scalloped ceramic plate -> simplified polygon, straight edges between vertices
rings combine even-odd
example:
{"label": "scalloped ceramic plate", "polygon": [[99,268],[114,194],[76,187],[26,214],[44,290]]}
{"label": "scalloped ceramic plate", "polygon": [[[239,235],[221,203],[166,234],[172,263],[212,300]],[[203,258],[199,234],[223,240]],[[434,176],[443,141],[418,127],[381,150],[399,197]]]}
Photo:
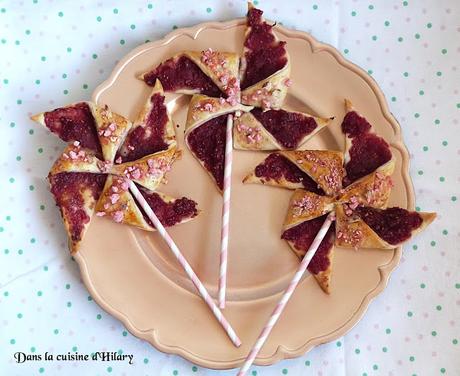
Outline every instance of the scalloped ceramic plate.
{"label": "scalloped ceramic plate", "polygon": [[[228,279],[228,302],[225,314],[241,338],[243,345],[236,349],[214,319],[158,235],[142,231],[94,216],[80,251],[76,256],[85,284],[97,303],[124,323],[130,332],[164,352],[178,354],[195,363],[205,367],[220,369],[240,366],[296,269],[298,261],[285,242],[279,238],[291,191],[259,185],[244,185],[240,182],[247,172],[267,155],[259,152],[235,151],[232,190],[231,227]],[[374,125],[376,131],[390,143],[397,162],[394,178],[395,184],[390,203],[409,208],[413,206],[413,193],[408,171],[408,154],[402,142],[398,124],[389,112],[384,96],[374,81],[361,69],[348,62],[332,47],[318,42],[306,33],[275,27],[280,39],[285,40],[292,60],[293,83],[284,106],[293,110],[308,111],[324,116],[336,116],[333,125],[318,134],[305,146],[309,149],[344,149],[340,123],[344,115],[343,100],[346,96]],[[267,365],[283,359],[301,355],[315,346],[343,335],[361,318],[371,300],[384,289],[391,272],[399,262],[402,250],[349,250],[336,248],[331,296],[324,294],[310,274],[303,279],[256,361],[260,365]],[[221,198],[207,174],[184,146],[183,131],[189,97],[168,94],[167,103],[177,125],[178,142],[185,155],[174,166],[168,177],[169,183],[160,189],[177,198],[185,195],[196,200],[203,211],[195,221],[172,228],[170,233],[212,294],[216,294],[218,280]],[[150,88],[135,78],[140,73],[182,50],[200,50],[209,48],[241,52],[245,20],[240,19],[222,23],[208,23],[174,31],[162,40],[140,46],[121,60],[108,80],[98,87],[93,99],[132,119],[149,95]]]}

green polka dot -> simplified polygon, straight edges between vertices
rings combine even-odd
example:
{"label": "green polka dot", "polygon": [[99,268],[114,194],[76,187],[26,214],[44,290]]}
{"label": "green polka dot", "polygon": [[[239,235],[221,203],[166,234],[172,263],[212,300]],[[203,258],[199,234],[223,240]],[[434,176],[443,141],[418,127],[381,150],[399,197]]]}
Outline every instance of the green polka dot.
{"label": "green polka dot", "polygon": [[131,24],[130,27],[131,30],[133,30],[137,27],[136,26],[135,24]]}
{"label": "green polka dot", "polygon": [[455,286],[456,289],[460,289],[460,283],[456,283]]}
{"label": "green polka dot", "polygon": [[76,352],[78,350],[77,346],[73,346],[72,349],[72,351]]}
{"label": "green polka dot", "polygon": [[442,49],[441,52],[443,54],[447,54],[447,49]]}
{"label": "green polka dot", "polygon": [[423,151],[428,151],[428,146],[423,146]]}
{"label": "green polka dot", "polygon": [[6,297],[10,296],[9,295],[9,292],[7,291],[6,291],[2,294]]}
{"label": "green polka dot", "polygon": [[455,346],[456,345],[458,344],[458,340],[457,339],[453,339],[452,342]]}
{"label": "green polka dot", "polygon": [[58,13],[58,15],[59,17],[63,17],[64,15],[64,14],[62,11]]}
{"label": "green polka dot", "polygon": [[4,254],[9,254],[9,249],[4,249]]}
{"label": "green polka dot", "polygon": [[193,372],[197,372],[198,368],[195,366],[193,366],[192,369]]}
{"label": "green polka dot", "polygon": [[440,182],[444,182],[445,181],[445,177],[442,176],[439,178]]}
{"label": "green polka dot", "polygon": [[125,338],[128,334],[127,331],[123,331],[122,334]]}
{"label": "green polka dot", "polygon": [[415,36],[416,39],[420,39],[420,34],[418,33],[416,33]]}
{"label": "green polka dot", "polygon": [[20,45],[20,41],[18,40],[16,40],[15,43],[15,45]]}
{"label": "green polka dot", "polygon": [[426,27],[428,28],[432,28],[432,23],[427,23]]}
{"label": "green polka dot", "polygon": [[25,34],[28,35],[32,34],[31,33],[31,31],[29,30],[25,30]]}
{"label": "green polka dot", "polygon": [[120,42],[121,45],[124,45],[125,44],[125,40],[123,39],[121,39]]}
{"label": "green polka dot", "polygon": [[208,7],[207,9],[206,7],[206,12],[209,13],[213,12],[212,11],[212,8]]}
{"label": "green polka dot", "polygon": [[39,85],[41,81],[38,79],[36,81],[35,79],[35,84]]}
{"label": "green polka dot", "polygon": [[87,84],[83,84],[82,88],[83,86],[83,89],[88,89],[88,85]]}
{"label": "green polka dot", "polygon": [[54,329],[53,332],[55,335],[59,334],[59,330],[58,329]]}
{"label": "green polka dot", "polygon": [[42,367],[40,367],[39,370],[40,373],[44,373],[45,369]]}
{"label": "green polka dot", "polygon": [[311,364],[312,363],[308,360],[304,362],[306,363],[305,364],[306,366],[310,366]]}
{"label": "green polka dot", "polygon": [[10,83],[9,82],[9,80],[7,79],[3,79],[3,83],[6,84]]}
{"label": "green polka dot", "polygon": [[437,305],[436,308],[436,310],[441,311],[442,310],[442,306],[441,305]]}
{"label": "green polka dot", "polygon": [[408,2],[407,1],[403,1],[403,6],[407,6],[408,4]]}
{"label": "green polka dot", "polygon": [[9,182],[12,183],[16,182],[15,181],[15,179],[11,177],[10,179],[9,177]]}
{"label": "green polka dot", "polygon": [[373,366],[373,370],[377,370],[378,369],[378,365],[374,364]]}
{"label": "green polka dot", "polygon": [[318,8],[318,6],[319,5],[315,4],[312,6],[313,10],[317,10]]}
{"label": "green polka dot", "polygon": [[120,11],[116,8],[114,8],[113,11],[114,14],[118,14],[119,12]]}
{"label": "green polka dot", "polygon": [[412,317],[413,315],[414,314],[410,311],[408,311],[407,314],[408,317]]}
{"label": "green polka dot", "polygon": [[6,11],[6,9],[5,8],[1,8],[1,13],[5,13]]}
{"label": "green polka dot", "polygon": [[14,339],[10,339],[10,344],[14,345],[16,342],[16,340]]}
{"label": "green polka dot", "polygon": [[66,304],[69,309],[72,305],[73,304],[69,301],[70,302],[66,302],[68,303]]}
{"label": "green polka dot", "polygon": [[415,210],[418,212],[422,211],[421,210],[421,208],[417,206],[416,206]]}
{"label": "green polka dot", "polygon": [[457,197],[456,196],[452,196],[451,199],[451,201],[455,202],[457,199]]}
{"label": "green polka dot", "polygon": [[397,98],[393,96],[392,98],[391,96],[391,101],[394,102],[396,102]]}
{"label": "green polka dot", "polygon": [[421,170],[419,170],[418,173],[418,175],[423,175],[424,172]]}
{"label": "green polka dot", "polygon": [[382,350],[382,351],[386,353],[388,351],[387,347],[383,347]]}
{"label": "green polka dot", "polygon": [[336,344],[337,347],[341,347],[342,345],[343,344],[339,341],[337,341]]}
{"label": "green polka dot", "polygon": [[412,363],[415,359],[415,357],[414,356],[410,356],[409,359]]}
{"label": "green polka dot", "polygon": [[67,74],[65,72],[63,75],[62,73],[62,78],[65,79],[67,78]]}
{"label": "green polka dot", "polygon": [[153,8],[153,4],[149,3],[147,7],[149,8],[147,9],[152,9]]}
{"label": "green polka dot", "polygon": [[387,28],[390,24],[390,22],[389,21],[385,21],[384,24]]}
{"label": "green polka dot", "polygon": [[34,191],[35,187],[32,185],[30,185],[29,188],[30,191]]}
{"label": "green polka dot", "polygon": [[63,92],[64,95],[67,95],[69,92],[66,88]]}
{"label": "green polka dot", "polygon": [[72,48],[71,47],[67,47],[66,51],[67,49],[67,52],[71,53],[69,52],[72,52]]}
{"label": "green polka dot", "polygon": [[419,95],[423,96],[425,93],[423,90],[420,90],[419,93]]}
{"label": "green polka dot", "polygon": [[112,367],[108,366],[110,367],[107,367],[107,372],[110,372],[108,373],[112,372]]}
{"label": "green polka dot", "polygon": [[99,314],[95,317],[99,320],[103,317],[101,316],[103,315]]}
{"label": "green polka dot", "polygon": [[437,71],[436,74],[438,77],[442,76],[442,72],[441,71]]}
{"label": "green polka dot", "polygon": [[437,125],[441,124],[440,123],[440,120],[439,119],[435,119],[434,123]]}
{"label": "green polka dot", "polygon": [[174,30],[178,29],[178,26],[177,25],[173,25],[172,29]]}
{"label": "green polka dot", "polygon": [[432,336],[436,336],[437,334],[437,332],[436,331],[432,331],[431,334]]}
{"label": "green polka dot", "polygon": [[98,57],[98,55],[94,53],[93,55],[92,53],[92,58],[95,59],[99,58]]}
{"label": "green polka dot", "polygon": [[373,35],[372,38],[373,41],[376,41],[377,40],[377,36],[375,35]]}
{"label": "green polka dot", "polygon": [[368,74],[372,75],[373,74],[373,70],[368,70]]}
{"label": "green polka dot", "polygon": [[88,296],[87,299],[88,301],[92,301],[93,300],[91,296]]}
{"label": "green polka dot", "polygon": [[30,350],[33,354],[36,350],[36,349],[33,345],[30,349]]}
{"label": "green polka dot", "polygon": [[19,255],[22,255],[23,254],[23,250],[21,249],[20,249],[17,251]]}
{"label": "green polka dot", "polygon": [[446,369],[445,368],[441,368],[440,371],[440,372],[444,374],[446,371]]}
{"label": "green polka dot", "polygon": [[43,210],[41,211],[45,210],[45,205],[40,205],[40,210]]}
{"label": "green polka dot", "polygon": [[419,113],[415,113],[414,116],[415,118],[419,118],[420,116],[420,114]]}
{"label": "green polka dot", "polygon": [[349,53],[349,50],[348,49],[344,49],[344,53],[347,54]]}
{"label": "green polka dot", "polygon": [[95,19],[99,22],[103,21],[102,20],[102,17],[100,16],[99,16]]}
{"label": "green polka dot", "polygon": [[426,289],[426,284],[425,283],[421,283],[420,286],[420,288],[424,289],[425,287]]}
{"label": "green polka dot", "polygon": [[37,294],[37,296],[41,297],[43,294],[43,292],[42,291],[38,291]]}
{"label": "green polka dot", "polygon": [[44,56],[42,56],[41,59],[41,61],[44,61],[42,62],[46,61],[46,57]]}
{"label": "green polka dot", "polygon": [[144,358],[143,360],[144,364],[147,364],[149,362],[148,358]]}
{"label": "green polka dot", "polygon": [[22,104],[22,100],[20,99],[18,99],[17,102],[18,105]]}
{"label": "green polka dot", "polygon": [[70,284],[66,284],[65,287],[67,290],[70,289],[71,285]]}
{"label": "green polka dot", "polygon": [[403,75],[404,77],[408,77],[409,75],[409,73],[408,72],[404,72]]}
{"label": "green polka dot", "polygon": [[447,235],[448,234],[448,230],[444,229],[442,232],[443,235]]}
{"label": "green polka dot", "polygon": [[356,348],[355,351],[356,354],[360,354],[360,349],[358,348]]}
{"label": "green polka dot", "polygon": [[23,316],[23,314],[22,313],[18,313],[17,316],[17,318],[21,319]]}
{"label": "green polka dot", "polygon": [[373,10],[374,9],[374,5],[370,4],[368,7],[369,10]]}
{"label": "green polka dot", "polygon": [[352,11],[351,14],[353,17],[357,15],[357,12],[356,11]]}
{"label": "green polka dot", "polygon": [[448,143],[445,139],[442,143],[443,146],[447,146],[448,144]]}
{"label": "green polka dot", "polygon": [[417,250],[418,248],[418,246],[417,245],[413,245],[412,249],[413,247],[413,250]]}
{"label": "green polka dot", "polygon": [[174,376],[177,376],[179,374],[178,370],[174,370],[173,373]]}
{"label": "green polka dot", "polygon": [[402,42],[403,41],[403,37],[398,37],[397,41],[398,39],[398,42]]}
{"label": "green polka dot", "polygon": [[386,334],[390,334],[391,333],[391,329],[389,328],[388,327],[385,331]]}

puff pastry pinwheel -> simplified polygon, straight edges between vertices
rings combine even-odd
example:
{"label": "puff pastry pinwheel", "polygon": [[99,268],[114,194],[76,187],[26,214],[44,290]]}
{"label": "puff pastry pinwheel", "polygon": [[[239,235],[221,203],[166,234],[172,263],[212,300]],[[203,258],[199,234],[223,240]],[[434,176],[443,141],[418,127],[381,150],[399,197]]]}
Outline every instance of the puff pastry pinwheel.
{"label": "puff pastry pinwheel", "polygon": [[51,191],[60,210],[69,239],[69,246],[71,253],[75,253],[78,249],[95,211],[97,215],[111,217],[114,221],[134,225],[147,230],[154,230],[128,190],[128,178],[140,186],[143,194],[164,225],[169,226],[189,220],[198,214],[195,202],[186,198],[174,199],[154,191],[163,180],[166,173],[180,153],[176,147],[174,128],[164,103],[163,88],[158,80],[143,109],[134,123],[113,112],[106,106],[100,106],[90,102],[81,102],[36,115],[31,118],[43,125],[69,144],[53,166],[48,176]]}
{"label": "puff pastry pinwheel", "polygon": [[[330,294],[334,245],[347,248],[369,248],[392,249],[398,246],[423,229],[435,219],[436,213],[419,213],[396,207],[387,208],[392,186],[391,176],[394,170],[395,162],[388,144],[381,138],[370,132],[370,124],[361,116],[350,112],[350,102],[346,100],[347,112],[341,127],[350,147],[346,149],[346,153],[325,150],[283,151],[272,153],[243,180],[248,183],[257,183],[295,189],[290,201],[281,236],[287,241],[291,248],[299,258],[303,257],[325,220],[328,213],[334,210],[336,214],[336,223],[329,230],[319,247],[308,268],[324,291]],[[352,148],[359,144],[359,152],[355,153]],[[347,161],[347,152],[352,156]],[[352,170],[351,179],[347,174]]]}

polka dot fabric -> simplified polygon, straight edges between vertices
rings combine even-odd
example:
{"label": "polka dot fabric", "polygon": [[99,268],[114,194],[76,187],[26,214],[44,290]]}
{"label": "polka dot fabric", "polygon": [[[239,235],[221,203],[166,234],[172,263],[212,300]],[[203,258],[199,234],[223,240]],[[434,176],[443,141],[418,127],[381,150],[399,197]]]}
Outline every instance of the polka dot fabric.
{"label": "polka dot fabric", "polygon": [[[44,177],[64,145],[28,119],[31,114],[79,100],[89,99],[94,88],[107,78],[119,58],[140,44],[160,38],[173,29],[211,20],[224,20],[244,16],[246,1],[207,0],[198,2],[161,0],[120,2],[104,0],[89,2],[46,0],[0,2],[0,164],[0,368],[4,374],[51,375],[111,374],[122,375],[233,375],[234,371],[217,372],[196,366],[176,356],[163,354],[129,334],[124,327],[95,304],[81,282],[77,266],[68,254],[65,233]],[[300,358],[281,362],[271,367],[252,367],[251,376],[294,375],[342,376],[357,375],[460,375],[460,276],[460,227],[458,219],[460,200],[460,124],[460,4],[454,1],[367,1],[259,1],[254,3],[264,9],[266,16],[288,27],[311,32],[318,39],[335,46],[349,59],[369,72],[386,94],[391,110],[400,122],[405,141],[411,153],[411,172],[417,197],[417,210],[436,210],[439,219],[424,232],[406,245],[401,265],[393,274],[388,287],[371,305],[363,320],[345,337],[319,347]],[[17,351],[32,353],[89,353],[102,350],[134,355],[134,365],[123,362],[31,362],[19,365],[14,362],[13,353]]]}

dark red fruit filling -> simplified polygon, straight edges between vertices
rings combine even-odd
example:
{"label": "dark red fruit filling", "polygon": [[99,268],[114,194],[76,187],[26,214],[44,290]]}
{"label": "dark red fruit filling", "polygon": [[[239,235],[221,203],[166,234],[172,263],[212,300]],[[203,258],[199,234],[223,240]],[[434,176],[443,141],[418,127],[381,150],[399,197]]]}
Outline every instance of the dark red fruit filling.
{"label": "dark red fruit filling", "polygon": [[[160,221],[164,226],[169,227],[181,222],[185,219],[194,218],[198,213],[196,202],[187,198],[183,197],[170,203],[164,202],[161,196],[154,192],[149,192],[144,189],[141,189],[142,194]],[[153,227],[152,223],[145,213],[143,213],[145,220]]]}
{"label": "dark red fruit filling", "polygon": [[250,111],[257,119],[275,138],[283,147],[291,149],[297,148],[302,139],[313,131],[318,126],[314,118],[305,116],[294,112],[290,112],[283,110],[270,110],[263,112],[261,109],[257,108]]}
{"label": "dark red fruit filling", "polygon": [[[282,235],[282,239],[294,242],[295,248],[305,253],[306,253],[325,220],[327,215],[325,215],[302,223],[285,231]],[[334,242],[335,226],[332,224],[321,243],[317,251],[309,264],[308,269],[312,274],[317,274],[322,271],[324,271],[329,267],[330,263],[328,256],[332,247]]]}
{"label": "dark red fruit filling", "polygon": [[157,78],[160,80],[165,91],[174,91],[182,89],[198,89],[201,94],[217,97],[223,95],[220,90],[208,76],[204,74],[201,70],[195,63],[185,56],[181,56],[176,60],[172,58],[167,60],[151,71],[144,76],[144,80],[149,86],[154,86]]}
{"label": "dark red fruit filling", "polygon": [[94,118],[89,107],[86,103],[79,103],[69,107],[59,108],[49,112],[46,112],[44,116],[45,124],[51,131],[59,136],[63,141],[79,141],[81,146],[95,151],[99,156],[102,154]]}
{"label": "dark red fruit filling", "polygon": [[350,161],[345,166],[347,174],[344,179],[345,187],[358,179],[371,173],[391,159],[392,155],[388,144],[384,139],[372,133],[366,133],[352,139],[352,145],[349,151],[350,157]]}
{"label": "dark red fruit filling", "polygon": [[55,198],[56,204],[60,209],[62,215],[68,223],[71,239],[75,242],[81,240],[84,227],[91,219],[84,210],[84,201],[83,194],[86,190],[90,190],[93,200],[97,201],[103,189],[107,175],[101,174],[66,172],[54,175],[50,175],[49,179],[51,187],[51,191]]}
{"label": "dark red fruit filling", "polygon": [[245,74],[242,81],[241,86],[244,89],[268,77],[284,67],[287,63],[287,59],[285,47],[286,42],[277,42],[272,32],[272,26],[262,21],[262,10],[251,8],[247,15],[247,25],[252,28],[246,39],[244,44],[249,50],[245,55],[247,66]]}
{"label": "dark red fruit filling", "polygon": [[305,189],[320,195],[324,195],[324,192],[312,178],[287,159],[279,154],[273,153],[267,157],[264,161],[255,168],[255,176],[269,180],[279,181],[283,178],[292,183],[302,183]]}
{"label": "dark red fruit filling", "polygon": [[412,231],[420,227],[423,221],[422,217],[416,212],[410,212],[404,209],[396,207],[385,209],[379,209],[368,207],[358,207],[355,211],[364,222],[384,240],[388,243],[394,245],[401,243],[410,238]]}
{"label": "dark red fruit filling", "polygon": [[166,126],[168,120],[167,109],[164,103],[164,97],[160,94],[156,94],[151,97],[152,107],[150,112],[147,117],[145,125],[136,127],[127,135],[126,139],[117,154],[115,159],[121,156],[123,162],[128,162],[136,160],[145,156],[151,154],[167,149],[168,145],[164,141]]}
{"label": "dark red fruit filling", "polygon": [[191,131],[187,138],[188,144],[191,150],[198,159],[203,162],[206,169],[211,173],[220,189],[223,190],[223,180],[224,172],[225,152],[226,130],[227,115],[222,115],[213,119],[212,119]]}
{"label": "dark red fruit filling", "polygon": [[348,136],[352,138],[364,133],[370,132],[371,126],[369,122],[363,117],[359,115],[354,111],[349,111],[345,116],[342,123],[342,132]]}

